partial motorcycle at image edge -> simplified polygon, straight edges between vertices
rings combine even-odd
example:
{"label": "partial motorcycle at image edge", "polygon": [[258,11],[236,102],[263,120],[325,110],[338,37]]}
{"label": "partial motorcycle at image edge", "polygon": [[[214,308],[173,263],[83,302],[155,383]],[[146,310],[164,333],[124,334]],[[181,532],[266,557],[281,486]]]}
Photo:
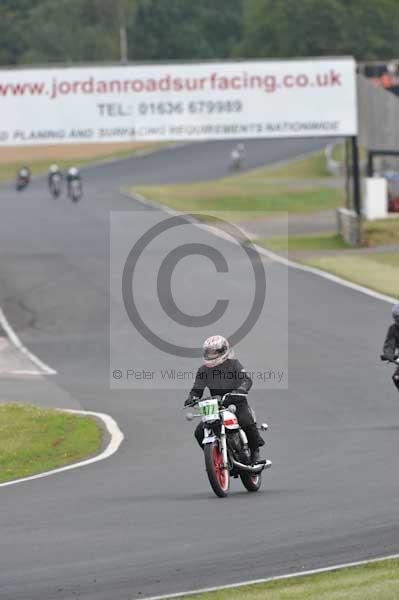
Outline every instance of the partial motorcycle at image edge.
{"label": "partial motorcycle at image edge", "polygon": [[[245,488],[250,492],[255,492],[260,489],[262,481],[262,472],[266,469],[270,468],[272,464],[270,460],[261,460],[251,465],[251,455],[246,434],[240,426],[236,414],[236,406],[232,404],[226,407],[226,402],[231,398],[244,395],[232,392],[223,396],[211,397],[200,399],[193,399],[191,406],[198,408],[198,414],[186,413],[186,419],[190,421],[197,417],[202,419],[204,427],[204,434],[203,445],[205,466],[210,484],[215,494],[219,497],[227,497],[231,478],[240,478]],[[264,431],[268,431],[268,425],[264,423],[258,428]]]}
{"label": "partial motorcycle at image edge", "polygon": [[383,354],[380,357],[381,361],[394,365],[396,368],[396,370],[392,378],[394,384],[397,389],[399,390],[399,357],[392,358]]}

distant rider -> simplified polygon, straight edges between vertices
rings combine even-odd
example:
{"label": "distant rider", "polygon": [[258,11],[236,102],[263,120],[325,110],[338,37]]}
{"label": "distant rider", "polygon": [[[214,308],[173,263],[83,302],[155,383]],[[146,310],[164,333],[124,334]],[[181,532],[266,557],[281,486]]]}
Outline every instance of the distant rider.
{"label": "distant rider", "polygon": [[240,156],[240,159],[242,163],[245,159],[245,147],[243,143],[238,143],[237,146],[237,150]]}
{"label": "distant rider", "polygon": [[51,190],[54,180],[58,178],[61,180],[62,178],[62,173],[59,168],[57,164],[53,164],[49,167],[48,178],[48,182],[50,189]]}
{"label": "distant rider", "polygon": [[70,197],[71,193],[71,188],[72,182],[76,181],[79,182],[80,188],[81,186],[81,176],[79,171],[76,167],[72,167],[68,169],[68,170],[66,179],[68,188],[68,194]]}
{"label": "distant rider", "polygon": [[237,147],[234,147],[231,152],[230,156],[231,162],[231,168],[234,170],[238,170],[240,167],[241,161],[241,157]]}
{"label": "distant rider", "polygon": [[57,164],[52,164],[49,168],[48,177],[49,185],[55,176],[59,176],[62,177],[62,174]]}
{"label": "distant rider", "polygon": [[399,392],[399,303],[393,306],[392,310],[392,314],[394,322],[389,328],[386,337],[383,348],[383,357],[389,360],[396,362],[398,366],[393,376],[393,381]]}
{"label": "distant rider", "polygon": [[19,170],[17,174],[16,185],[17,190],[20,190],[26,187],[30,182],[31,176],[31,172],[28,166],[22,166]]}
{"label": "distant rider", "polygon": [[[239,361],[233,358],[233,353],[227,340],[223,336],[218,335],[208,338],[203,345],[203,358],[204,364],[198,369],[193,387],[190,392],[189,396],[185,402],[185,406],[190,406],[194,400],[202,397],[205,388],[208,387],[212,396],[221,396],[233,392],[246,395],[252,386],[252,380]],[[246,398],[232,396],[226,399],[227,406],[232,404],[236,405],[238,421],[248,438],[248,444],[251,451],[251,461],[255,464],[259,459],[259,448],[265,443],[258,431],[253,411],[250,407]],[[201,448],[204,434],[202,421],[195,430],[195,436]]]}
{"label": "distant rider", "polygon": [[81,180],[81,176],[79,171],[78,168],[74,167],[70,167],[68,170],[67,175],[67,182],[69,183],[74,180],[82,181]]}
{"label": "distant rider", "polygon": [[235,170],[239,170],[245,158],[245,149],[244,144],[240,143],[238,143],[232,150],[230,155],[231,163],[231,167]]}
{"label": "distant rider", "polygon": [[31,176],[31,172],[28,166],[22,166],[19,170],[18,174],[22,179],[26,179],[29,180]]}

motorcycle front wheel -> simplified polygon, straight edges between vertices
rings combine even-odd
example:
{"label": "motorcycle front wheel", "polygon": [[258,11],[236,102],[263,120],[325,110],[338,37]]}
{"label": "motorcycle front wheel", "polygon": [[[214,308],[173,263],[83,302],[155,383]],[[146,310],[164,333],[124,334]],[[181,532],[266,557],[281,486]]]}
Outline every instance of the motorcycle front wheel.
{"label": "motorcycle front wheel", "polygon": [[255,492],[259,490],[262,482],[262,478],[261,474],[252,474],[248,472],[241,472],[240,475],[241,480],[245,488],[250,492]]}
{"label": "motorcycle front wheel", "polygon": [[223,467],[223,456],[218,441],[214,441],[213,443],[206,444],[204,448],[205,465],[210,484],[215,494],[219,497],[227,497],[229,486],[229,471]]}

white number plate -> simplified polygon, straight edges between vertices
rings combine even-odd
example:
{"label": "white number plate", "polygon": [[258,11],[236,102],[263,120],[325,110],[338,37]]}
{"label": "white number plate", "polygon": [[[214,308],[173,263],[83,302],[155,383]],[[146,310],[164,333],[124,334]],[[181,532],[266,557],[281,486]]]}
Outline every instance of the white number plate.
{"label": "white number plate", "polygon": [[198,405],[199,411],[202,417],[202,421],[206,422],[211,421],[219,420],[220,416],[219,415],[219,407],[217,399],[210,399],[204,400],[199,402]]}

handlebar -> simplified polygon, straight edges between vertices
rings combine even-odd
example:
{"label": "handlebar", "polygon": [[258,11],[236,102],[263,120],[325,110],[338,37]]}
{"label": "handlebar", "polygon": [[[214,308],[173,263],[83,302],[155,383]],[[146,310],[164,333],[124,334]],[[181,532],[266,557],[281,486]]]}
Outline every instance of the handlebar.
{"label": "handlebar", "polygon": [[187,408],[194,407],[200,401],[205,400],[209,400],[217,398],[220,404],[224,402],[227,397],[232,396],[237,396],[246,398],[247,396],[246,394],[233,392],[230,392],[225,394],[221,397],[222,396],[211,396],[203,398],[193,398],[193,402],[192,403],[185,406],[182,408]]}

